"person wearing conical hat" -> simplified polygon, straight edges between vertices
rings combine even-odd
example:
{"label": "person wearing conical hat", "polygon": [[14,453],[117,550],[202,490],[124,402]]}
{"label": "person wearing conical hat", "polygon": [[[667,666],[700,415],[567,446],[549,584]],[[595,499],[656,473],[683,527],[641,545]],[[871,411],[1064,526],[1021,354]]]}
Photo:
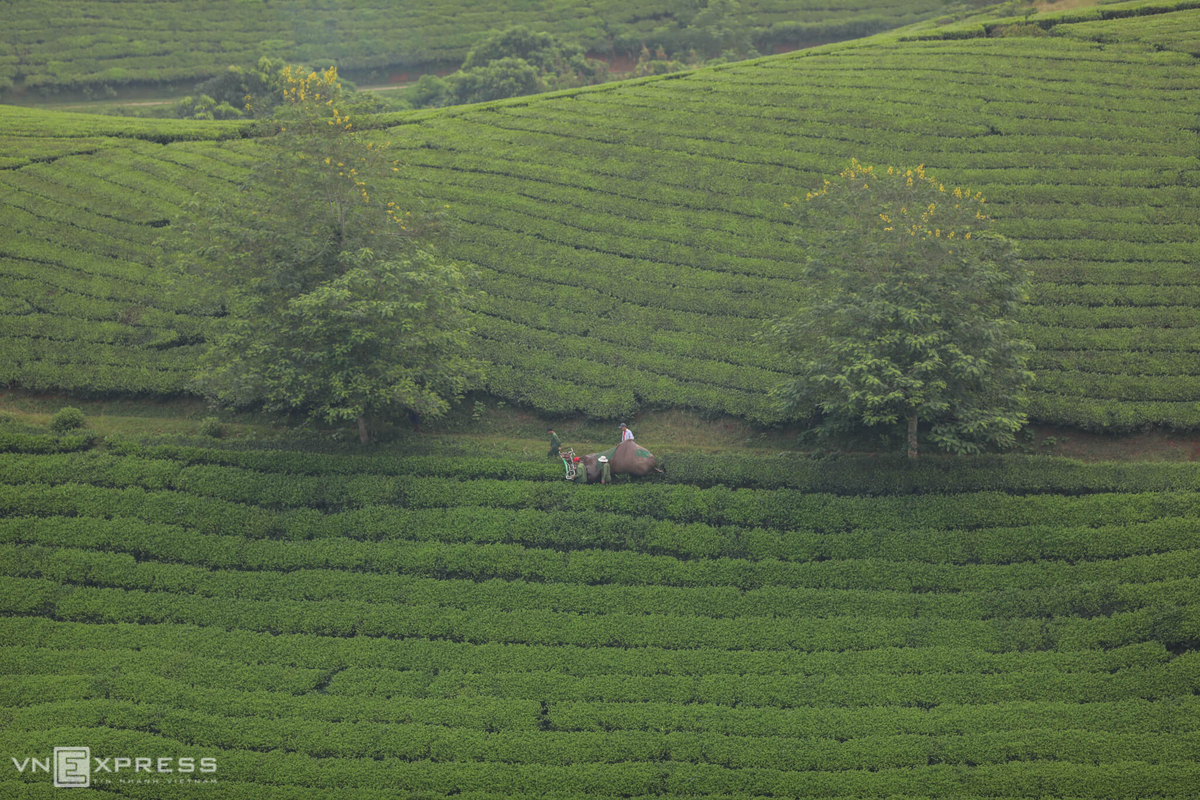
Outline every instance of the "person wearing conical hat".
{"label": "person wearing conical hat", "polygon": [[598,460],[601,466],[601,478],[600,482],[603,486],[612,482],[611,468],[609,460],[606,456],[601,455]]}

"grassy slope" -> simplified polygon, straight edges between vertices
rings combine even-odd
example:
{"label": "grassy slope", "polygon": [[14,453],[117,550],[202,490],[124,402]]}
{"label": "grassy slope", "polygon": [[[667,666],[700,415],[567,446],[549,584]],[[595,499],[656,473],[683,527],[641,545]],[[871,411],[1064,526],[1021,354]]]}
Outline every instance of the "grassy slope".
{"label": "grassy slope", "polygon": [[[923,162],[936,175],[987,193],[1003,230],[1019,239],[1039,281],[1025,331],[1039,345],[1034,415],[1047,422],[1126,430],[1151,422],[1193,427],[1200,419],[1193,400],[1200,392],[1200,345],[1195,328],[1198,172],[1195,97],[1200,71],[1174,32],[1195,25],[1200,11],[1185,11],[1062,26],[1054,37],[900,42],[893,37],[682,75],[469,108],[401,115],[388,135],[407,152],[410,179],[462,220],[452,253],[477,265],[492,299],[478,320],[486,352],[498,362],[494,393],[550,411],[622,416],[641,403],[759,416],[780,367],[749,336],[804,291],[790,276],[795,257],[785,202],[854,156],[869,162]],[[253,145],[184,142],[168,145],[108,138],[123,132],[124,121],[3,109],[23,122],[3,153],[15,168],[0,173],[7,227],[0,235],[5,375],[33,388],[169,393],[180,388],[205,323],[155,290],[151,241],[195,189],[226,190],[253,153]],[[194,128],[230,137],[238,128]]]}
{"label": "grassy slope", "polygon": [[[6,4],[5,25],[0,34],[0,92],[12,86],[51,91],[133,83],[191,80],[211,76],[233,64],[252,64],[263,55],[306,61],[336,60],[345,71],[460,63],[472,45],[494,30],[521,23],[605,53],[613,46],[636,52],[643,42],[678,50],[681,31],[691,18],[686,2],[605,0],[583,4],[544,0],[505,0],[484,4],[448,0],[420,4],[362,0],[333,5],[312,0],[210,0],[202,4],[180,1],[111,0],[49,4],[35,0],[13,0]],[[907,25],[943,14],[948,4],[942,0],[840,0],[816,3],[809,0],[745,0],[726,24],[734,31],[746,34],[766,51],[775,43],[808,44],[851,38]]]}

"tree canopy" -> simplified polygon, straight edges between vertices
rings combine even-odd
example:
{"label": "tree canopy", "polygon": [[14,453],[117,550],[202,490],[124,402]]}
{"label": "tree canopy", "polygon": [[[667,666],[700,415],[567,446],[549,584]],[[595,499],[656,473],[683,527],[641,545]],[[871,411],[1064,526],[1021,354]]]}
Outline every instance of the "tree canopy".
{"label": "tree canopy", "polygon": [[984,196],[961,187],[948,187],[918,167],[876,169],[853,160],[849,167],[789,206],[796,209],[805,258],[800,274],[812,287],[809,301],[792,316],[775,320],[767,336],[794,362],[798,376],[774,391],[785,417],[811,419],[818,435],[840,435],[856,429],[890,431],[904,424],[909,457],[917,458],[919,426],[925,424],[929,441],[950,452],[978,452],[983,446],[1012,447],[1015,432],[1025,424],[1025,390],[1033,377],[1026,364],[1032,347],[1017,336],[1015,313],[1028,294],[1029,276],[1011,241],[993,232]]}
{"label": "tree canopy", "polygon": [[495,31],[470,51],[459,70],[444,78],[426,75],[407,94],[407,101],[416,107],[451,105],[489,101],[605,82],[609,78],[605,62],[587,58],[584,49],[577,44],[567,42],[549,33],[537,32],[525,26],[516,26],[500,31]]}
{"label": "tree canopy", "polygon": [[282,107],[273,122],[275,133],[262,144],[262,157],[244,184],[223,196],[210,196],[194,206],[167,243],[179,270],[204,280],[188,282],[189,292],[206,291],[206,302],[224,307],[194,387],[219,404],[301,410],[322,421],[356,420],[362,440],[368,439],[367,422],[374,413],[409,411],[432,417],[446,413],[449,402],[479,381],[482,365],[467,354],[470,331],[463,313],[473,299],[462,271],[430,250],[429,239],[440,219],[412,195],[403,203],[394,199],[403,165],[390,155],[387,138],[360,131],[350,95],[342,92],[334,69],[306,73],[286,66],[282,72]]}

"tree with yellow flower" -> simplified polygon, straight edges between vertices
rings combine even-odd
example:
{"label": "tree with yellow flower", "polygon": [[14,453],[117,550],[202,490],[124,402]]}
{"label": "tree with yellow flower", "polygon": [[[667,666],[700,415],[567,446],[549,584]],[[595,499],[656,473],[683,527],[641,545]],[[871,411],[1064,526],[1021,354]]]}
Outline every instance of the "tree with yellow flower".
{"label": "tree with yellow flower", "polygon": [[948,186],[918,168],[877,168],[853,160],[848,168],[794,202],[805,261],[800,274],[813,288],[809,299],[794,315],[774,321],[767,335],[796,366],[797,377],[774,391],[785,417],[811,420],[817,435],[838,436],[865,429],[881,433],[902,432],[909,458],[917,458],[920,431],[939,448],[956,453],[979,452],[984,446],[1012,447],[1015,433],[1027,422],[1025,390],[1034,377],[1026,366],[1032,346],[1019,338],[1014,316],[1027,297],[1030,278],[1011,241],[994,232],[984,196],[961,187]]}
{"label": "tree with yellow flower", "polygon": [[328,423],[355,421],[362,442],[369,440],[368,424],[373,417],[414,413],[433,419],[447,412],[450,402],[480,381],[482,364],[469,356],[470,329],[464,313],[474,299],[462,270],[432,252],[430,241],[439,219],[414,196],[401,194],[402,163],[391,152],[386,132],[375,132],[349,92],[342,91],[335,69],[319,72],[286,67],[280,73],[282,105],[266,126],[254,152],[257,159],[244,184],[196,203],[166,242],[177,269],[203,280],[189,282],[190,291],[206,286],[208,302],[223,308],[193,386],[215,402],[232,407],[258,405],[273,410],[299,410]]}

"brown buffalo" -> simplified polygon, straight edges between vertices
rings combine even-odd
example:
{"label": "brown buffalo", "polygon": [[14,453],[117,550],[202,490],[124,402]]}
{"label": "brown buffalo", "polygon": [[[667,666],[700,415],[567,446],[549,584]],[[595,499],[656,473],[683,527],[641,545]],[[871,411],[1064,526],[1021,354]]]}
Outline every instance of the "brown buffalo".
{"label": "brown buffalo", "polygon": [[609,457],[612,474],[626,474],[639,477],[644,476],[655,470],[656,462],[654,455],[630,439],[607,451],[583,456],[582,463],[586,471],[588,483],[600,482],[601,466],[598,460],[601,455]]}

